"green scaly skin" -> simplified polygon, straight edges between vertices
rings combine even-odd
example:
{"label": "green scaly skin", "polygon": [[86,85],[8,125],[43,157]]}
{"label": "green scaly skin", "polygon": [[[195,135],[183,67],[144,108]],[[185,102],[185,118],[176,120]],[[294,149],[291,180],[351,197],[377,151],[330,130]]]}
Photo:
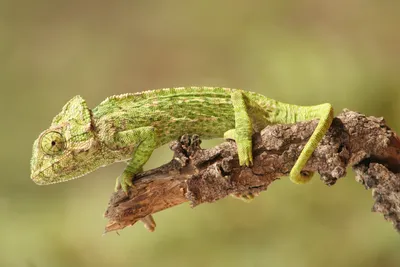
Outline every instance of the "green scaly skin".
{"label": "green scaly skin", "polygon": [[117,186],[121,185],[126,193],[136,173],[140,172],[152,153],[154,149],[179,137],[184,134],[197,134],[204,139],[223,137],[236,140],[240,165],[250,166],[253,162],[252,153],[252,134],[271,124],[282,123],[293,123],[315,119],[320,120],[313,134],[305,146],[290,173],[291,181],[302,184],[310,180],[312,174],[304,175],[301,171],[331,124],[333,117],[333,110],[330,104],[305,107],[282,103],[259,94],[241,90],[216,87],[187,87],[154,90],[137,93],[114,96],[108,98],[92,110],[88,108],[85,101],[79,96],[72,98],[54,119],[49,129],[45,130],[34,143],[31,164],[31,179],[38,184],[43,185],[63,182],[83,176],[101,167],[120,161],[127,161],[128,165],[117,180]]}

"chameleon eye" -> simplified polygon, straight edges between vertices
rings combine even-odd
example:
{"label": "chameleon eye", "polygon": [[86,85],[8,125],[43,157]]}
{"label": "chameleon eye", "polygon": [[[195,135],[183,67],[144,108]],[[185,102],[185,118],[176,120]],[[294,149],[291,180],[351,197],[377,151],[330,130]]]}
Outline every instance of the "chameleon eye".
{"label": "chameleon eye", "polygon": [[53,131],[47,133],[42,137],[41,142],[41,147],[44,153],[45,153],[49,155],[56,155],[62,153],[65,147],[65,140],[61,133]]}

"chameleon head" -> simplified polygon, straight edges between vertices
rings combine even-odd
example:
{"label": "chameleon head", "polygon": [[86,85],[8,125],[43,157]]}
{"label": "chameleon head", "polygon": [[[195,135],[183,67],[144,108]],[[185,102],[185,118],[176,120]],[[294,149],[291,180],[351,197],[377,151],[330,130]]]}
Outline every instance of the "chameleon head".
{"label": "chameleon head", "polygon": [[87,107],[86,103],[80,96],[76,96],[65,105],[62,110],[53,120],[50,128],[41,133],[37,140],[34,142],[31,163],[31,179],[36,183],[42,185],[57,183],[77,178],[96,169],[98,166],[93,166],[93,162],[92,158],[98,154],[100,147],[93,129],[92,118],[91,112]]}

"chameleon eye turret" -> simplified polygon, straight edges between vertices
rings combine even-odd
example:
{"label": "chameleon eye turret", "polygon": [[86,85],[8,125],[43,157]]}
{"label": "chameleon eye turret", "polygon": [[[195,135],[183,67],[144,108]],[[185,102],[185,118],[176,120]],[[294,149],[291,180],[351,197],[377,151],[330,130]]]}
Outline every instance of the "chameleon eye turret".
{"label": "chameleon eye turret", "polygon": [[64,151],[65,147],[65,140],[62,134],[58,132],[54,131],[50,131],[52,132],[45,133],[42,137],[40,141],[40,146],[44,153],[51,156],[60,154]]}

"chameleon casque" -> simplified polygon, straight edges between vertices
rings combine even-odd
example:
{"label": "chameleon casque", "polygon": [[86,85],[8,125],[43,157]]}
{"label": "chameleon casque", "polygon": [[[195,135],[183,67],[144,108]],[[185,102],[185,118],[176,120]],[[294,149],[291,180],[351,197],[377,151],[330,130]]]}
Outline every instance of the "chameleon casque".
{"label": "chameleon casque", "polygon": [[83,176],[101,167],[120,161],[127,161],[128,165],[117,179],[116,188],[120,186],[126,193],[134,178],[135,174],[142,171],[143,166],[157,147],[176,139],[185,134],[197,134],[204,139],[223,137],[236,140],[240,165],[250,166],[252,162],[252,133],[261,130],[269,124],[292,123],[315,119],[319,119],[318,125],[302,151],[290,173],[291,180],[297,184],[307,183],[313,174],[305,174],[301,172],[307,161],[329,128],[333,118],[333,110],[330,104],[324,104],[313,106],[300,106],[282,103],[257,93],[242,90],[217,87],[184,87],[153,90],[109,97],[92,110],[88,108],[85,100],[78,95],[71,99],[53,120],[50,128],[41,133],[34,143],[31,164],[31,180],[40,185],[45,185],[63,182]]}

